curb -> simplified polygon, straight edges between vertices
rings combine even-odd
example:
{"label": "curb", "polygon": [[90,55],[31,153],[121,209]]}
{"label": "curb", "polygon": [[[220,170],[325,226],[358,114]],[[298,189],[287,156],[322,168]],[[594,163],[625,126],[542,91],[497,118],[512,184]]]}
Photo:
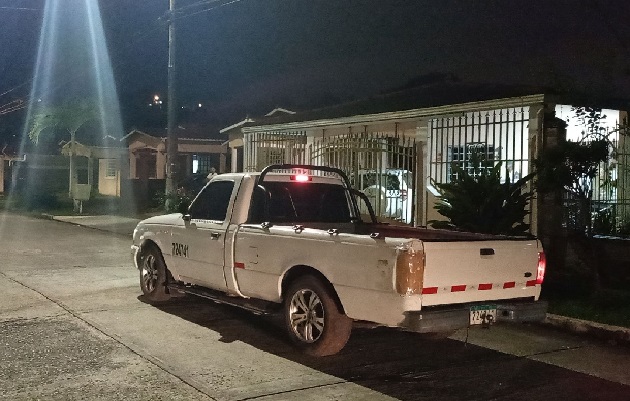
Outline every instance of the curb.
{"label": "curb", "polygon": [[613,344],[617,344],[630,345],[630,328],[616,326],[598,323],[581,319],[573,318],[547,313],[546,317],[541,324],[580,335],[606,341]]}
{"label": "curb", "polygon": [[64,219],[58,218],[58,216],[53,215],[45,213],[41,213],[41,218],[81,227],[83,227],[103,232],[107,232],[118,236],[122,236],[128,238],[133,234],[131,232],[121,231],[111,228],[117,224],[115,223],[108,226],[97,226],[75,221],[71,221]]}

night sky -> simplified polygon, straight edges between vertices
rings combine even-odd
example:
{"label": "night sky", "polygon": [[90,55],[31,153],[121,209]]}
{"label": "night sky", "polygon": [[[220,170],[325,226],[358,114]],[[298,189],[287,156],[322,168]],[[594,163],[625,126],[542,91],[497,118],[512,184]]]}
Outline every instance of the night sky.
{"label": "night sky", "polygon": [[[619,97],[630,98],[630,4],[627,0],[609,1],[563,1],[379,0],[242,0],[227,4],[230,0],[178,0],[178,86],[181,104],[187,107],[200,103],[204,106],[193,117],[219,128],[238,121],[247,115],[260,115],[278,106],[300,110],[366,97],[403,85],[414,78],[433,73],[450,74],[463,82],[546,86],[608,94]],[[168,7],[168,0],[100,0],[99,4],[126,129],[163,123],[146,110],[156,92],[166,99],[168,42],[164,17]],[[0,0],[0,109],[12,100],[28,98],[37,54],[45,0]],[[23,110],[0,115],[0,141],[7,142],[21,129],[25,114]],[[67,7],[87,0],[57,0]],[[80,84],[79,73],[69,80]]]}

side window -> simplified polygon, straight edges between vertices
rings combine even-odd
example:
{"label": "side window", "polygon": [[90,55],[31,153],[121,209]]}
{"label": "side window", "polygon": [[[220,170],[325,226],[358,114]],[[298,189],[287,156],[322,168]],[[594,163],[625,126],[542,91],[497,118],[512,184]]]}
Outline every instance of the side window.
{"label": "side window", "polygon": [[254,189],[251,203],[250,208],[248,222],[251,223],[261,223],[264,221],[265,213],[265,194],[263,190],[257,186]]}
{"label": "side window", "polygon": [[190,208],[190,214],[193,219],[224,221],[226,217],[229,203],[235,182],[229,181],[215,181],[208,185],[195,199]]}

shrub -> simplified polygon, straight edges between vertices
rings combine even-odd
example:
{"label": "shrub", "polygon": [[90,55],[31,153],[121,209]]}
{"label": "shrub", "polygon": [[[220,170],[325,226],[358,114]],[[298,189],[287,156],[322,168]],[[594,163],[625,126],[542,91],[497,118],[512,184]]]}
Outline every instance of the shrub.
{"label": "shrub", "polygon": [[429,221],[434,228],[459,229],[474,232],[494,234],[521,235],[527,233],[529,225],[523,222],[528,213],[526,208],[532,193],[524,190],[526,183],[533,178],[533,173],[513,183],[508,178],[505,182],[501,182],[501,162],[490,168],[481,168],[484,162],[471,156],[472,169],[463,169],[458,165],[453,165],[453,171],[457,173],[456,178],[451,183],[435,184],[440,192],[435,209],[450,221]]}
{"label": "shrub", "polygon": [[188,207],[194,198],[196,194],[192,192],[180,187],[174,192],[168,194],[162,193],[158,193],[156,198],[159,205],[164,208],[165,212],[170,213],[184,212]]}

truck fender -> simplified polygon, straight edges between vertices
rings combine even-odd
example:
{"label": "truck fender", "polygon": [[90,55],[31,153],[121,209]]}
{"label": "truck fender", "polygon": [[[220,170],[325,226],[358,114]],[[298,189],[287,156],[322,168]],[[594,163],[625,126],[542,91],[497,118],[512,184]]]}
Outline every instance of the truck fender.
{"label": "truck fender", "polygon": [[145,238],[140,241],[138,252],[135,255],[136,262],[136,266],[140,266],[140,257],[143,251],[148,247],[154,246],[162,252],[161,248],[153,239],[149,238]]}
{"label": "truck fender", "polygon": [[333,285],[327,277],[318,270],[310,266],[302,265],[296,265],[286,270],[281,277],[280,284],[280,291],[281,299],[283,299],[286,291],[287,291],[290,284],[299,277],[306,275],[310,275],[320,279],[325,286],[330,290],[338,307],[340,312],[346,314],[342,303]]}

